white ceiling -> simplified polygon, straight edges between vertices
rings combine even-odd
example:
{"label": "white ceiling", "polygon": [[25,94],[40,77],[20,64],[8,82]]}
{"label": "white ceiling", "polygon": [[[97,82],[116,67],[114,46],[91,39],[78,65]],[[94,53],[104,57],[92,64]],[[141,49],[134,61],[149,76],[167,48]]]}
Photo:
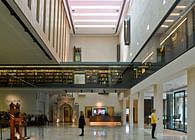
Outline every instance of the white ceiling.
{"label": "white ceiling", "polygon": [[123,14],[125,8],[128,7],[129,0],[66,0],[65,3],[66,4],[69,15],[69,19],[72,24],[71,23],[74,35],[75,34],[79,34],[86,35],[86,34],[91,35],[99,35],[116,34],[124,17],[124,12]]}

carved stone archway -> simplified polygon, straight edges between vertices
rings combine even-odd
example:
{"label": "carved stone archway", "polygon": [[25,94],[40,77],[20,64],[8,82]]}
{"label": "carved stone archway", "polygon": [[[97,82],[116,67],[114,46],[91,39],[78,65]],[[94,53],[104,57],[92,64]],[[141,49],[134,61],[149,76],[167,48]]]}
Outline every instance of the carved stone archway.
{"label": "carved stone archway", "polygon": [[74,98],[72,97],[67,96],[63,95],[64,96],[58,96],[57,100],[57,104],[55,105],[54,106],[54,115],[56,119],[57,122],[65,122],[65,116],[67,116],[66,112],[67,114],[68,112],[68,116],[71,117],[69,121],[67,122],[72,122],[73,108],[74,102]]}

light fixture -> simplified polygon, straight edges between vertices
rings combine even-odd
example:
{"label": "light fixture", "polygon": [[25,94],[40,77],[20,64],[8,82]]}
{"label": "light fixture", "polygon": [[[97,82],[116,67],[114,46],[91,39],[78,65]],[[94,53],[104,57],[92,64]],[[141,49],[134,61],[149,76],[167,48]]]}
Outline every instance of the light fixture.
{"label": "light fixture", "polygon": [[75,28],[115,28],[117,26],[115,25],[75,25]]}
{"label": "light fixture", "polygon": [[173,30],[172,31],[161,43],[160,41],[160,46],[174,33],[187,19],[186,17],[182,22],[181,20],[181,23]]}
{"label": "light fixture", "polygon": [[144,63],[155,53],[153,51],[147,56],[146,57],[142,62],[143,63]]}
{"label": "light fixture", "polygon": [[162,28],[168,28],[170,26],[166,25],[161,25]]}
{"label": "light fixture", "polygon": [[88,9],[112,9],[110,10],[116,9],[120,9],[120,6],[104,6],[98,5],[100,6],[71,6],[71,9],[85,9],[83,10]]}
{"label": "light fixture", "polygon": [[147,30],[151,29],[150,28],[149,23],[147,26]]}
{"label": "light fixture", "polygon": [[[106,1],[110,1],[113,2],[113,1],[122,1],[122,0],[106,0]],[[82,1],[83,2],[83,0],[71,0],[71,1]],[[94,1],[94,0],[85,0],[85,1],[90,1],[91,2],[91,1]],[[104,1],[105,2],[105,0],[98,0],[98,1]],[[95,0],[96,1],[96,0]]]}
{"label": "light fixture", "polygon": [[188,6],[181,5],[179,5],[175,7],[177,8],[175,9],[184,9]]}
{"label": "light fixture", "polygon": [[179,16],[181,14],[179,13],[171,13],[170,16]]}
{"label": "light fixture", "polygon": [[118,21],[114,19],[76,19],[74,20],[75,24],[77,22],[83,23],[81,22],[108,22],[106,23],[110,22],[108,23],[114,23]]}
{"label": "light fixture", "polygon": [[168,19],[166,20],[164,21],[166,22],[170,22],[168,23],[173,22],[174,22],[174,20]]}
{"label": "light fixture", "polygon": [[162,0],[164,6],[166,4],[166,0]]}
{"label": "light fixture", "polygon": [[117,16],[120,14],[116,13],[73,13],[73,16]]}
{"label": "light fixture", "polygon": [[133,55],[131,51],[130,54],[131,57]]}

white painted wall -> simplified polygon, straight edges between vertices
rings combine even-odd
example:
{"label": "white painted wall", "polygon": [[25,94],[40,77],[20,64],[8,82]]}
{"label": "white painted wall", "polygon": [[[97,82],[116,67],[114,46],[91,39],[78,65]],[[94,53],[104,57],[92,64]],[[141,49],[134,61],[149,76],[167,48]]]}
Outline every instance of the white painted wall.
{"label": "white painted wall", "polygon": [[122,105],[120,101],[119,102],[117,93],[109,93],[109,95],[99,95],[96,93],[86,93],[86,95],[84,96],[79,96],[78,94],[74,94],[75,98],[75,103],[78,103],[79,104],[79,108],[80,112],[82,110],[84,111],[85,110],[85,106],[113,106],[114,108],[114,113],[121,113],[122,115]]}
{"label": "white painted wall", "polygon": [[71,36],[69,54],[68,61],[73,61],[73,47],[81,48],[81,58],[82,62],[116,62],[117,60],[117,45],[119,42],[118,36]]}
{"label": "white painted wall", "polygon": [[[124,39],[123,35],[124,33],[123,26],[121,29],[120,38],[121,52],[122,56],[121,57],[121,61],[132,61],[132,60],[136,55],[146,41],[155,29],[162,19],[166,14],[171,7],[175,2],[177,0],[133,0],[129,8],[127,15],[130,15],[131,19],[131,42],[129,46],[129,50],[128,52],[127,49],[128,47],[124,45]],[[148,25],[149,29],[147,31],[147,27]]]}
{"label": "white painted wall", "polygon": [[0,110],[3,111],[9,111],[9,105],[11,102],[15,103],[19,102],[21,106],[20,107],[20,111],[29,114],[43,114],[44,106],[45,103],[45,110],[46,116],[48,113],[48,97],[46,93],[36,92],[38,91],[26,90],[0,90]]}

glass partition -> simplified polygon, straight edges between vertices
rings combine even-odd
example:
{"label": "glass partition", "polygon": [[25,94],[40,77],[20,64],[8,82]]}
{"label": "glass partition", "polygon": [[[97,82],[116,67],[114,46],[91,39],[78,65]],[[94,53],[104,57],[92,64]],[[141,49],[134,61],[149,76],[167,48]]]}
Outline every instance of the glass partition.
{"label": "glass partition", "polygon": [[167,99],[166,97],[167,103],[167,109],[166,115],[167,113],[166,119],[165,128],[177,130],[187,132],[187,98],[185,90],[184,90],[176,92],[167,94]]}
{"label": "glass partition", "polygon": [[141,50],[133,61],[133,63],[135,63],[139,64],[138,68],[134,69],[136,74],[138,74],[134,77],[137,79],[143,79],[147,76],[151,74],[161,68],[181,55],[190,49],[195,46],[195,3],[190,1],[186,2],[181,1],[175,8],[171,11],[170,12],[164,20],[158,27],[157,29],[145,43]]}

